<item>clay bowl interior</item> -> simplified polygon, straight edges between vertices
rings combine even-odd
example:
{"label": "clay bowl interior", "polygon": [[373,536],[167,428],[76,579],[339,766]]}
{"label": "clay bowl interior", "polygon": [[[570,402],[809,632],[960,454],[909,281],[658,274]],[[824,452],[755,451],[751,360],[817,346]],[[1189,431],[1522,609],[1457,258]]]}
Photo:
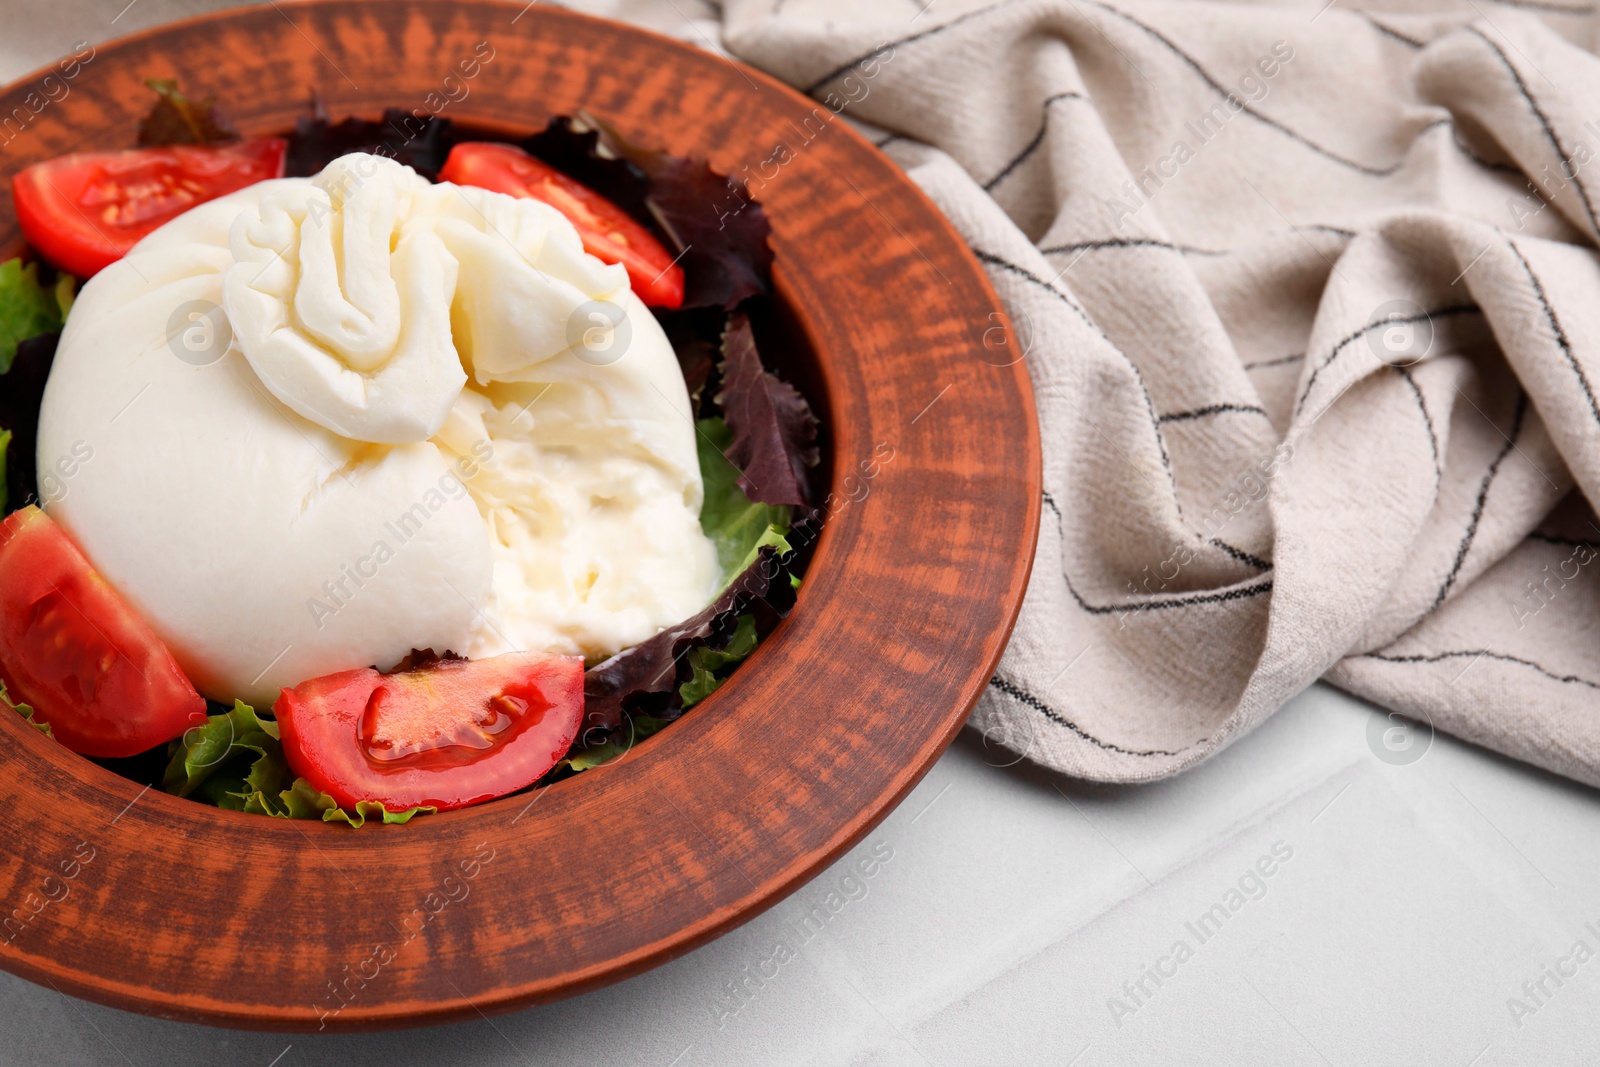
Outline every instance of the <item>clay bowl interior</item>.
{"label": "clay bowl interior", "polygon": [[[407,1026],[489,1014],[594,988],[678,956],[776,903],[865,835],[912,788],[957,732],[998,662],[1023,597],[1038,527],[1041,458],[1027,370],[995,350],[1002,307],[957,234],[897,168],[836,119],[754,194],[772,217],[777,298],[755,324],[764,347],[811,401],[825,425],[818,497],[831,496],[796,609],[729,682],[681,720],[611,763],[538,791],[393,827],[350,828],[235,814],[147,790],[54,744],[13,715],[0,718],[0,914],[29,916],[0,949],[0,967],[65,992],[153,1015],[250,1028],[329,1030]],[[305,114],[314,89],[334,118],[426,103],[455,63],[486,41],[495,53],[443,117],[527,133],[581,106],[641,144],[704,157],[732,175],[789,142],[817,105],[766,77],[662,37],[560,10],[491,0],[291,3],[206,16],[100,46],[70,86],[4,148],[5,173],[69,151],[129,147],[149,96],[142,79],[167,76],[217,97],[245,134],[283,133]],[[0,187],[0,249],[19,245],[8,181]],[[0,93],[0,114],[12,114],[48,72],[43,70]]]}

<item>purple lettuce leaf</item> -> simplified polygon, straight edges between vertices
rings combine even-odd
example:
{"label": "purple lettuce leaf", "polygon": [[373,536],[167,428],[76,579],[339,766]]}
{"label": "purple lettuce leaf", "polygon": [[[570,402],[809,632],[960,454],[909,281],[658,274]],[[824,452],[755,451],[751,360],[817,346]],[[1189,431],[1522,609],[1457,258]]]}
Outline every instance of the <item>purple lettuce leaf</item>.
{"label": "purple lettuce leaf", "polygon": [[207,144],[239,140],[240,134],[217,107],[214,94],[196,100],[185,95],[175,80],[147,78],[145,84],[158,95],[158,100],[138,125],[138,146],[149,147],[188,144]]}
{"label": "purple lettuce leaf", "polygon": [[0,429],[9,430],[13,435],[5,456],[6,512],[13,511],[39,499],[36,466],[36,453],[38,426],[43,393],[55,355],[59,333],[47,333],[19,342],[9,371],[0,378]]}
{"label": "purple lettuce leaf", "polygon": [[454,142],[450,120],[431,116],[422,119],[403,109],[387,108],[381,120],[373,121],[351,116],[333,124],[320,102],[316,100],[313,117],[297,119],[295,131],[290,135],[284,174],[290,177],[314,176],[336,158],[354,152],[367,152],[391,157],[430,179],[436,179]]}
{"label": "purple lettuce leaf", "polygon": [[721,387],[715,397],[734,436],[725,456],[742,472],[738,484],[752,500],[769,504],[806,505],[808,500],[808,469],[819,462],[817,442],[818,424],[804,396],[763,367],[747,314],[737,310],[731,315],[722,341]]}
{"label": "purple lettuce leaf", "polygon": [[759,638],[770,633],[793,604],[794,588],[775,548],[762,548],[755,561],[705,610],[614,656],[588,671],[585,680],[585,713],[577,745],[586,747],[629,738],[629,719],[642,715],[665,721],[673,721],[683,713],[678,687],[692,676],[687,653],[698,647],[723,647],[734,635],[740,614],[752,614]]}
{"label": "purple lettuce leaf", "polygon": [[524,149],[603,195],[636,217],[647,219],[676,255],[685,275],[685,308],[720,307],[730,311],[745,299],[769,292],[773,254],[769,244],[770,224],[765,211],[751,199],[743,181],[715,172],[706,160],[646,149],[630,144],[605,123],[582,111],[575,116],[553,118],[546,130],[521,143]]}

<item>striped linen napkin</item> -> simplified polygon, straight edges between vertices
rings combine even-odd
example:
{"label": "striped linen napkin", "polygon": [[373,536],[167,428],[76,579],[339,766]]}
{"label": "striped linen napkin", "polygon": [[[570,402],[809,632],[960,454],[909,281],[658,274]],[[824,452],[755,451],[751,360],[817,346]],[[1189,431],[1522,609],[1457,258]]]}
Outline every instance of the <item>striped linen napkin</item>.
{"label": "striped linen napkin", "polygon": [[723,45],[862,125],[953,219],[1007,305],[1037,393],[1044,448],[1043,528],[1021,621],[973,724],[1018,753],[1071,775],[1121,782],[1167,777],[1216,753],[1318,678],[1458,736],[1593,785],[1600,785],[1600,401],[1600,227],[1600,60],[1582,48],[1596,21],[1580,0],[1405,0],[1403,12],[1148,0],[943,0],[863,5],[842,0],[726,0]]}

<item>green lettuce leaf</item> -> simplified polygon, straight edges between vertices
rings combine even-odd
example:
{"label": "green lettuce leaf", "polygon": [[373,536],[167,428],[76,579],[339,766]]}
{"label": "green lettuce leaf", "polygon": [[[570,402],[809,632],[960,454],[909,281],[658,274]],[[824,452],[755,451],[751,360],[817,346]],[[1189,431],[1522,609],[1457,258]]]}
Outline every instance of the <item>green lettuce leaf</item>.
{"label": "green lettuce leaf", "polygon": [[610,741],[573,752],[557,765],[557,769],[563,766],[573,772],[581,772],[603,764],[627,751],[627,747]]}
{"label": "green lettuce leaf", "polygon": [[242,810],[253,813],[293,819],[320,819],[325,822],[342,822],[354,828],[360,828],[370,819],[386,824],[404,824],[416,815],[436,813],[436,807],[420,806],[398,812],[389,812],[382,803],[374,801],[357,802],[354,813],[341,808],[333,797],[319,791],[303,778],[296,778],[290,788],[279,791],[275,799],[259,790],[252,793]]}
{"label": "green lettuce leaf", "polygon": [[[235,787],[253,773],[258,762],[283,760],[276,721],[261,719],[250,705],[237,701],[233,709],[223,714],[209,716],[204,724],[191,729],[169,745],[169,762],[162,781],[162,790],[180,797],[189,797],[215,777],[219,781]],[[217,789],[206,790],[206,799],[223,807]]]}
{"label": "green lettuce leaf", "polygon": [[733,439],[732,432],[720,416],[697,421],[697,449],[704,487],[704,501],[701,512],[701,526],[716,548],[723,577],[722,588],[747,569],[755,560],[761,548],[770,544],[786,555],[792,549],[784,537],[789,529],[791,509],[784,505],[768,505],[752,501],[739,485],[740,471],[723,455]]}
{"label": "green lettuce leaf", "polygon": [[43,334],[60,330],[72,301],[72,279],[64,274],[52,289],[40,283],[37,263],[23,264],[20,259],[14,258],[0,264],[0,375],[9,371],[19,342]]}
{"label": "green lettuce leaf", "polygon": [[634,745],[657,732],[670,721],[640,714],[631,717],[632,728],[631,739],[625,744],[615,741],[609,741],[583,748],[575,748],[547,774],[547,780],[552,780],[599,766],[624,754]]}
{"label": "green lettuce leaf", "polygon": [[754,617],[745,613],[738,618],[735,630],[725,647],[721,649],[703,646],[692,649],[686,657],[692,676],[678,688],[682,706],[686,710],[708,696],[720,686],[734,666],[746,659],[756,648],[758,640]]}
{"label": "green lettuce leaf", "polygon": [[192,729],[170,745],[170,759],[162,784],[164,791],[231,810],[283,818],[320,819],[325,822],[343,822],[358,829],[370,819],[388,823],[404,823],[417,814],[433,813],[436,808],[419,806],[403,812],[390,812],[378,801],[360,801],[351,813],[302,778],[294,778],[284,757],[277,722],[259,717],[252,707],[239,700],[230,712],[209,716],[205,724]]}
{"label": "green lettuce leaf", "polygon": [[0,702],[12,710],[17,712],[28,722],[46,735],[53,738],[53,733],[49,723],[34,720],[34,710],[30,705],[13,702],[7,693],[4,683],[0,681]]}
{"label": "green lettuce leaf", "polygon": [[[252,800],[259,795],[271,795],[285,788],[292,776],[282,752],[278,727],[274,720],[258,718],[250,706],[237,701],[234,710],[226,715],[210,717],[205,728],[190,733],[198,738],[185,763],[198,766],[203,781],[190,794],[192,798],[229,810],[250,812]],[[169,765],[168,777],[176,777],[173,766]],[[207,768],[206,760],[218,760]],[[186,781],[192,777],[185,766]],[[188,740],[187,734],[176,746]]]}

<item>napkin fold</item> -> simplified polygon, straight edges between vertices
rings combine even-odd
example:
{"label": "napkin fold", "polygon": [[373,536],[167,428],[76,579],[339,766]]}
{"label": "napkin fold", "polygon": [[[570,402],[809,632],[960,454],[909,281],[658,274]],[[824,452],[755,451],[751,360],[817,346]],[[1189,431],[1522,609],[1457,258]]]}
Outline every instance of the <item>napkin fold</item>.
{"label": "napkin fold", "polygon": [[[1418,0],[1403,13],[1153,0],[1015,0],[858,5],[839,0],[727,0],[721,35],[727,50],[821,100],[833,96],[953,220],[1004,300],[1036,391],[1044,450],[1043,524],[1031,581],[1013,640],[972,721],[992,739],[1068,775],[1123,783],[1170,776],[1216,753],[1319,678],[1436,728],[1595,786],[1600,779],[1600,264],[1600,60],[1573,42],[1589,39],[1593,7]],[[1378,755],[1402,761],[1426,730],[1399,721],[1373,735]]]}

